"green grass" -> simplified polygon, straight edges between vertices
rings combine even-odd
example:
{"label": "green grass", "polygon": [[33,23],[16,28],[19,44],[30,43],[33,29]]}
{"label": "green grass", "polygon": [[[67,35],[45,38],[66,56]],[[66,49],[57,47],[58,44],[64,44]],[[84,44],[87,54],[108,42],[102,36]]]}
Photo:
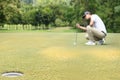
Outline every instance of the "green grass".
{"label": "green grass", "polygon": [[42,30],[32,30],[34,29],[30,30],[29,29],[27,30],[28,29],[24,30],[16,30],[12,29],[8,30],[6,29],[2,29],[1,28],[0,33],[9,33],[13,32],[11,33],[16,32],[25,32],[23,33],[28,32],[36,32],[34,33],[39,32],[63,32],[61,33],[66,32],[76,32],[74,31],[76,30],[71,27],[56,27],[52,28],[44,30],[40,29]]}
{"label": "green grass", "polygon": [[87,46],[83,44],[87,41],[84,38],[85,33],[79,33],[78,35],[78,39],[77,46],[74,46],[73,44],[75,37],[75,33],[71,33],[43,32],[19,32],[21,33],[15,32],[17,33],[9,32],[5,33],[1,32],[0,35],[0,73],[6,72],[9,71],[20,71],[24,73],[24,76],[15,78],[8,78],[0,76],[0,80],[119,80],[120,78],[120,43],[119,38],[120,40],[120,35],[118,32],[117,34],[109,33],[106,39],[106,44],[102,46],[98,45],[94,46]]}

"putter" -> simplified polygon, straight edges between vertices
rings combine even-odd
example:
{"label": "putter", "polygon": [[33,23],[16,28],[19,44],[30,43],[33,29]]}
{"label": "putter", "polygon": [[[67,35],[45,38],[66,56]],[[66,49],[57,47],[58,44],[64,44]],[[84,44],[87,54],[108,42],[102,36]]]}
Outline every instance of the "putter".
{"label": "putter", "polygon": [[73,45],[77,45],[77,30],[76,28],[75,36],[75,40],[73,44]]}

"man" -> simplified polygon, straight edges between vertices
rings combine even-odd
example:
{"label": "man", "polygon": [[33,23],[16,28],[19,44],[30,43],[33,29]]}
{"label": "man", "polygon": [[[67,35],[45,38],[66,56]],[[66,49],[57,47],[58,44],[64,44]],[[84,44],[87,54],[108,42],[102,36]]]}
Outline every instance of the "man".
{"label": "man", "polygon": [[104,40],[105,36],[106,38],[107,32],[105,26],[103,22],[99,16],[95,14],[91,14],[91,12],[87,11],[85,12],[84,13],[84,14],[82,18],[87,19],[85,20],[90,20],[90,22],[88,26],[86,27],[81,26],[78,24],[76,24],[76,28],[77,27],[85,31],[86,31],[87,35],[86,34],[86,39],[89,41],[85,44],[88,45],[96,45],[97,40],[98,42],[98,44],[103,45],[105,41]]}

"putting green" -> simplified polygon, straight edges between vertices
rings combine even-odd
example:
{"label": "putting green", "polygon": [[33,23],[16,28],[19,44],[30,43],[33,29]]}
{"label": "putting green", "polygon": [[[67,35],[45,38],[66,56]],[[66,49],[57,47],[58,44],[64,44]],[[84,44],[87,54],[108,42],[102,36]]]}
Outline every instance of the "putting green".
{"label": "putting green", "polygon": [[78,36],[78,41],[76,46],[73,45],[75,38],[75,33],[65,33],[39,32],[30,32],[26,33],[0,33],[0,73],[12,71],[19,71],[23,73],[24,75],[20,77],[10,78],[0,76],[0,80],[119,80],[120,78],[120,43],[119,38],[120,40],[120,34],[108,34],[107,38],[106,39],[106,44],[101,46],[100,45],[92,46],[87,46],[84,44],[86,41],[84,38],[85,33],[79,33]]}

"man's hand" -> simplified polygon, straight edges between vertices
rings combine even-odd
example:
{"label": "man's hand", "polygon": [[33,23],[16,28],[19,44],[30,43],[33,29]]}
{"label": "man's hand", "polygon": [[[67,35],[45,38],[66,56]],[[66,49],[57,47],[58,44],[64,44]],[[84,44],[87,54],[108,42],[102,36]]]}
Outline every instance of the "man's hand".
{"label": "man's hand", "polygon": [[77,28],[81,28],[80,24],[77,23],[76,26]]}
{"label": "man's hand", "polygon": [[82,30],[86,31],[87,29],[85,27],[79,26],[81,25],[77,23],[76,26],[76,27],[81,29]]}

